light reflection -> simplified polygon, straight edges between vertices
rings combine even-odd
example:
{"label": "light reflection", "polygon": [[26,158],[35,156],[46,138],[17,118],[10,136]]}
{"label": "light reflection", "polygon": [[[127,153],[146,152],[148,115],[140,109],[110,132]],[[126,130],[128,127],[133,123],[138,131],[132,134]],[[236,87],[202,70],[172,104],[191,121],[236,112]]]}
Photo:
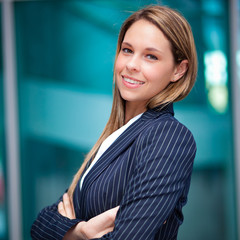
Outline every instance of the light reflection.
{"label": "light reflection", "polygon": [[223,5],[221,1],[217,0],[203,0],[202,3],[203,9],[206,13],[214,15],[218,15],[224,12]]}
{"label": "light reflection", "polygon": [[208,93],[208,97],[209,101],[213,106],[219,113],[224,113],[226,111],[227,107],[228,100],[227,102],[228,96],[228,90],[226,86],[213,86]]}
{"label": "light reflection", "polygon": [[227,60],[226,56],[223,52],[219,50],[217,50],[213,51],[205,52],[204,57],[204,61],[205,69],[204,73],[205,77],[206,87],[208,91],[208,100],[211,105],[217,112],[222,113],[226,112],[228,104],[228,92],[227,83],[228,79],[227,68]]}

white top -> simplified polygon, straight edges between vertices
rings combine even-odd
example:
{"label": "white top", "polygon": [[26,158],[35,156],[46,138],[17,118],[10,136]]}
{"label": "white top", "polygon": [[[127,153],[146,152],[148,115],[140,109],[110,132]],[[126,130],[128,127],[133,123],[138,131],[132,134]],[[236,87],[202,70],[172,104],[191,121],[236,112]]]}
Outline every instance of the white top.
{"label": "white top", "polygon": [[101,145],[94,159],[91,164],[83,175],[80,181],[80,189],[82,188],[83,182],[86,176],[92,168],[94,165],[102,155],[111,145],[127,128],[137,120],[140,118],[143,113],[141,113],[130,120],[123,126],[114,132],[105,139]]}

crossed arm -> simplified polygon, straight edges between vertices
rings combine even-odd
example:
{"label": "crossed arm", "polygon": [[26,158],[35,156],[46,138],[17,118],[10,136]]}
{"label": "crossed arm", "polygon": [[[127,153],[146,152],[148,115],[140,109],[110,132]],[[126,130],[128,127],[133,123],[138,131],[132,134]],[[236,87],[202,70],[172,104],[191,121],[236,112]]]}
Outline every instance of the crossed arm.
{"label": "crossed arm", "polygon": [[[180,211],[185,202],[189,184],[192,165],[196,150],[194,141],[190,133],[183,128],[180,124],[175,124],[171,121],[168,122],[156,125],[142,137],[140,135],[136,142],[138,149],[137,161],[134,173],[129,180],[123,197],[121,201],[121,207],[111,209],[85,222],[80,219],[75,219],[75,214],[73,208],[73,204],[66,194],[55,204],[42,210],[39,215],[32,228],[32,233],[33,239],[59,239],[70,240],[101,239],[154,239],[157,233],[162,235],[169,234],[169,240],[175,232],[173,234],[173,227],[176,232],[181,222],[179,218],[179,214],[175,214],[175,210]],[[162,227],[165,222],[164,232]],[[157,232],[161,229],[161,232]]]}
{"label": "crossed arm", "polygon": [[[93,218],[91,218],[88,222],[82,221],[77,224],[70,229],[66,234],[63,239],[64,240],[84,240],[96,238],[99,238],[109,232],[113,231],[115,218],[119,207],[115,207]],[[58,211],[61,215],[70,219],[74,219],[76,218],[74,210],[73,204],[67,193],[66,192],[63,196],[63,201],[61,201],[58,205]]]}

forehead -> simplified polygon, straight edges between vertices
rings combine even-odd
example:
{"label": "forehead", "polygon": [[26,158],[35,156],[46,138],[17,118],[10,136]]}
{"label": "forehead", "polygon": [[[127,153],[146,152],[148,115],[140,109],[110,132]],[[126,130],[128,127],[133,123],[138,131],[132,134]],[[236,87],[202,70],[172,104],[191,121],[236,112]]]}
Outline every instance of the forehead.
{"label": "forehead", "polygon": [[163,33],[157,26],[150,22],[146,20],[141,19],[132,24],[126,32],[124,37],[123,42],[136,43],[148,46],[149,47],[170,47],[170,43]]}

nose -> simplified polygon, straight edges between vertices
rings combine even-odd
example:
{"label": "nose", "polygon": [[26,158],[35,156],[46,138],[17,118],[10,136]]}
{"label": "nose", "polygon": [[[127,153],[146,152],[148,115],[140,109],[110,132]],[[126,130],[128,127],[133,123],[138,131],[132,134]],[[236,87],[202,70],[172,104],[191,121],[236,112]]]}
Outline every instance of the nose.
{"label": "nose", "polygon": [[139,72],[140,70],[140,61],[138,57],[136,56],[132,56],[127,63],[126,66],[127,69],[132,72]]}

